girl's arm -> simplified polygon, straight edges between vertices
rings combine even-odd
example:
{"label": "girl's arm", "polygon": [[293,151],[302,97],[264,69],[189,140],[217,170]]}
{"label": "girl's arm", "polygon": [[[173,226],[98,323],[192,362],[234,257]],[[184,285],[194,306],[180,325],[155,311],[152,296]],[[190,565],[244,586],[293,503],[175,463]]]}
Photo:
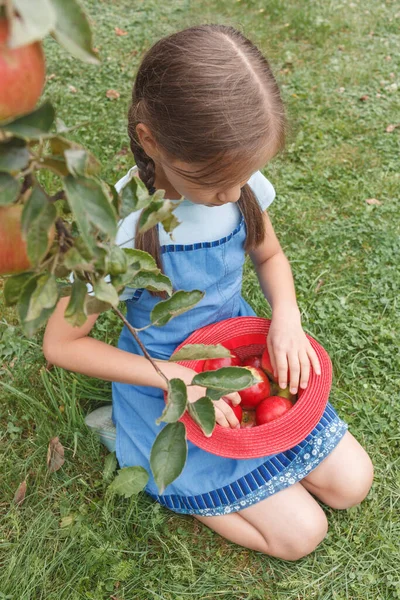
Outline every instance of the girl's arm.
{"label": "girl's arm", "polygon": [[279,378],[280,387],[285,388],[288,383],[288,368],[290,372],[290,389],[291,393],[297,393],[300,379],[300,387],[305,388],[308,382],[310,369],[310,361],[316,373],[320,374],[319,362],[316,354],[302,329],[300,311],[297,304],[294,283],[290,265],[282,250],[268,215],[265,211],[263,215],[266,233],[263,243],[249,254],[254,264],[262,290],[272,309],[272,320],[267,341],[271,361],[275,371]]}
{"label": "girl's arm", "polygon": [[[156,371],[150,361],[145,357],[125,351],[93,338],[89,334],[99,315],[95,314],[88,317],[83,327],[73,327],[64,319],[64,312],[69,301],[69,297],[64,297],[59,300],[55,310],[48,321],[43,340],[43,350],[45,358],[51,363],[68,370],[77,372],[100,379],[142,386],[152,386],[167,391],[167,383]],[[156,360],[156,364],[169,380],[173,378],[181,378],[186,384],[190,384],[196,372],[181,365],[166,361]],[[236,427],[239,423],[231,408],[223,399],[215,403],[217,423],[226,427]],[[198,386],[192,386],[188,388],[188,401],[193,402],[205,395],[205,388]],[[227,396],[236,406],[240,401],[240,396],[236,393]]]}

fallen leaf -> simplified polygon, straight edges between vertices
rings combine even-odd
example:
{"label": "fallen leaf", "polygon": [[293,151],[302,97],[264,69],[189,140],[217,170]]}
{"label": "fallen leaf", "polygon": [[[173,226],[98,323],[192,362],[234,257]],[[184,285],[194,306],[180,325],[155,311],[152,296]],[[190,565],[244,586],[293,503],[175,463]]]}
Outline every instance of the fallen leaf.
{"label": "fallen leaf", "polygon": [[93,52],[97,54],[99,53],[99,48],[95,47],[93,47]]}
{"label": "fallen leaf", "polygon": [[359,100],[363,102],[366,102],[369,98],[369,96],[368,95],[364,95],[360,97]]}
{"label": "fallen leaf", "polygon": [[382,202],[379,200],[375,198],[369,198],[371,199],[366,199],[366,201],[365,202],[370,205],[382,205]]}
{"label": "fallen leaf", "polygon": [[345,88],[343,87],[341,87],[338,89],[339,93],[343,93],[345,90]]}
{"label": "fallen leaf", "polygon": [[51,74],[47,76],[47,81],[49,81],[55,78],[56,76],[56,74],[54,73]]}
{"label": "fallen leaf", "polygon": [[15,504],[20,505],[21,505],[25,498],[27,488],[27,484],[25,479],[19,486],[14,496],[13,500]]}
{"label": "fallen leaf", "polygon": [[400,124],[389,124],[386,129],[386,132],[389,133],[393,132],[397,127],[400,127]]}
{"label": "fallen leaf", "polygon": [[69,89],[71,93],[76,93],[77,91],[77,90],[74,86],[70,85],[69,84]]}
{"label": "fallen leaf", "polygon": [[390,55],[389,55],[385,57],[386,62],[387,61],[391,61],[392,59]]}
{"label": "fallen leaf", "polygon": [[116,99],[120,97],[120,93],[117,91],[113,89],[108,89],[106,93],[106,97],[111,100]]}
{"label": "fallen leaf", "polygon": [[318,293],[319,289],[320,289],[324,282],[324,280],[322,279],[320,279],[315,289],[315,293]]}
{"label": "fallen leaf", "polygon": [[128,34],[128,32],[121,29],[117,27],[114,28],[116,29],[114,29],[117,36],[124,36]]}
{"label": "fallen leaf", "polygon": [[55,437],[50,440],[47,453],[47,467],[50,472],[54,472],[60,469],[65,462],[64,455],[64,448],[60,442],[58,437]]}
{"label": "fallen leaf", "polygon": [[390,78],[394,78],[395,77],[395,73],[393,72],[392,72],[389,74]]}
{"label": "fallen leaf", "polygon": [[338,48],[339,51],[343,51],[345,50],[345,46],[341,45],[339,45]]}

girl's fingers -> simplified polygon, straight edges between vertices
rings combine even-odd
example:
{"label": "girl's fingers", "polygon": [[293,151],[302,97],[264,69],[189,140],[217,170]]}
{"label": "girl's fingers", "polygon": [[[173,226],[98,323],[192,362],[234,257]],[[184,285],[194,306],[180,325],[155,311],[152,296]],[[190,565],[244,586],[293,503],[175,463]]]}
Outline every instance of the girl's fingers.
{"label": "girl's fingers", "polygon": [[276,369],[278,377],[279,385],[282,389],[287,387],[288,370],[288,365],[286,353],[282,351],[275,351]]}
{"label": "girl's fingers", "polygon": [[288,359],[289,359],[290,381],[290,391],[292,394],[296,394],[298,389],[300,373],[300,365],[299,358],[297,353],[294,352],[289,354]]}
{"label": "girl's fingers", "polygon": [[224,399],[215,402],[216,418],[216,422],[220,425],[224,427],[228,427],[235,428],[240,425],[239,421],[233,411],[231,407]]}
{"label": "girl's fingers", "polygon": [[310,360],[313,368],[316,374],[319,375],[321,374],[321,369],[319,360],[317,355],[311,344],[310,344],[307,350],[307,353]]}
{"label": "girl's fingers", "polygon": [[234,406],[240,404],[241,400],[240,394],[236,392],[225,395],[225,398],[228,398]]}
{"label": "girl's fingers", "polygon": [[299,357],[301,370],[300,384],[300,388],[304,389],[307,387],[309,379],[310,371],[310,361],[308,356],[305,350],[304,350],[299,353]]}

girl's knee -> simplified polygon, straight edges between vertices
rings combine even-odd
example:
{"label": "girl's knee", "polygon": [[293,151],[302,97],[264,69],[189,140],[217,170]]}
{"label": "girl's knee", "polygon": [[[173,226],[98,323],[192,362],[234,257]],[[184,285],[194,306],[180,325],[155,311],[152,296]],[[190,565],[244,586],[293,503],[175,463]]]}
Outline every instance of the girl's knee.
{"label": "girl's knee", "polygon": [[313,520],[305,521],[301,521],[295,531],[285,539],[278,539],[274,547],[273,541],[269,543],[270,554],[271,552],[278,558],[289,561],[296,561],[310,554],[314,551],[327,535],[328,529],[328,522],[324,512],[321,510]]}
{"label": "girl's knee", "polygon": [[365,499],[368,494],[373,482],[374,474],[373,462],[365,451],[353,472],[336,486],[329,503],[332,508],[344,510],[359,504]]}

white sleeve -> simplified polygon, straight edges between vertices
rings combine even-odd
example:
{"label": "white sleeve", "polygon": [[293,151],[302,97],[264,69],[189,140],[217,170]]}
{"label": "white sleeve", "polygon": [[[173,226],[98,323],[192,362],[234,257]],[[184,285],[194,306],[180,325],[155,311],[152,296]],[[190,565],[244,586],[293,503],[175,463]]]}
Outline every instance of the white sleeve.
{"label": "white sleeve", "polygon": [[273,186],[267,178],[259,171],[256,171],[248,181],[249,185],[253,191],[259,203],[262,210],[264,211],[270,206],[273,201],[275,197],[275,190]]}

